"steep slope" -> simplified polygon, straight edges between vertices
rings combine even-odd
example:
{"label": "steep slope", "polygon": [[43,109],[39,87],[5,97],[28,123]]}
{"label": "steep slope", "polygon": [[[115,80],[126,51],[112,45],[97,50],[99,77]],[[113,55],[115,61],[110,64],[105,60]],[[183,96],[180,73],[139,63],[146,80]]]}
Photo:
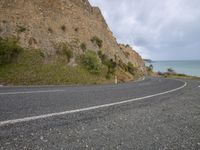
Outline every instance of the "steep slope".
{"label": "steep slope", "polygon": [[[108,57],[116,62],[122,61],[125,65],[126,63],[131,62],[141,71],[139,72],[145,73],[145,67],[144,63],[139,55],[130,48],[128,49],[119,45],[116,40],[106,23],[103,17],[99,8],[91,6],[88,0],[19,0],[0,0],[0,36],[4,38],[7,37],[17,37],[21,46],[25,48],[32,49],[41,49],[46,57],[51,56],[56,54],[58,47],[59,43],[64,43],[72,49],[75,56],[81,55],[86,50],[91,50],[96,52],[96,53],[100,50]],[[129,52],[130,57],[126,55]],[[74,62],[73,60],[70,61]]]}
{"label": "steep slope", "polygon": [[143,66],[145,65],[143,60],[139,54],[135,51],[128,45],[120,44],[119,47],[120,45],[120,49],[123,53],[128,61],[132,63],[136,68],[138,68],[139,71],[141,71],[141,73],[145,73],[146,72],[146,68]]}

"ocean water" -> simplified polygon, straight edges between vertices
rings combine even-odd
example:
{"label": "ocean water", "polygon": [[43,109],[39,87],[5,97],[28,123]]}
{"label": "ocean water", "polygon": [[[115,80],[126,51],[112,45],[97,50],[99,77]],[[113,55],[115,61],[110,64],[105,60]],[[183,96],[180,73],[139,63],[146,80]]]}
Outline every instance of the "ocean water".
{"label": "ocean water", "polygon": [[146,63],[147,67],[148,66],[151,64],[153,65],[154,69],[154,71],[159,72],[159,71],[162,72],[166,72],[168,68],[172,68],[173,69],[178,73],[186,74],[189,75],[196,76],[200,77],[200,60],[198,61],[154,61],[151,63]]}

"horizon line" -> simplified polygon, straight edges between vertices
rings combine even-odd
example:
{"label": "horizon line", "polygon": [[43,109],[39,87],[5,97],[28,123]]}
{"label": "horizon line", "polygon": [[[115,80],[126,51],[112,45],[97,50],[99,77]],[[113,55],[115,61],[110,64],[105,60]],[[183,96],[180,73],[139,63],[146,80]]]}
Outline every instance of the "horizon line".
{"label": "horizon line", "polygon": [[200,61],[200,59],[176,59],[170,60],[171,59],[167,60],[167,59],[160,60],[148,59],[144,58],[146,59],[142,59],[145,60],[158,61]]}

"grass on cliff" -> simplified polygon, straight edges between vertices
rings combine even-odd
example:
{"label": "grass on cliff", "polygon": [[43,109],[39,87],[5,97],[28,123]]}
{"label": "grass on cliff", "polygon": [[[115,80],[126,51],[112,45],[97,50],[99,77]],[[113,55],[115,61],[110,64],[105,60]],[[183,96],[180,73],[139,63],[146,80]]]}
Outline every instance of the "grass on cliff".
{"label": "grass on cliff", "polygon": [[17,40],[15,39],[6,39],[8,38],[4,39],[0,38],[0,66],[7,64],[8,64],[14,61],[14,58],[15,60],[23,49],[19,46],[18,47]]}
{"label": "grass on cliff", "polygon": [[92,74],[86,69],[82,66],[80,65],[75,67],[71,67],[67,65],[67,62],[65,62],[65,58],[57,56],[51,60],[46,61],[40,50],[24,50],[22,51],[21,51],[17,59],[14,63],[5,64],[0,66],[0,84],[5,84],[5,85],[9,84],[20,85],[44,85],[51,84],[55,85],[64,84],[90,84],[107,83],[112,81],[105,78],[107,70],[102,70],[101,74]]}
{"label": "grass on cliff", "polygon": [[[114,76],[117,75],[120,82],[128,81],[136,77],[135,72],[133,65],[128,65],[124,64],[125,70],[120,65],[115,62],[100,51],[98,53],[88,50],[81,56],[77,60],[78,64],[74,67],[68,65],[70,59],[74,57],[71,48],[62,44],[60,46],[56,52],[57,55],[53,56],[45,57],[43,53],[39,50],[26,50],[22,48],[17,44],[17,40],[13,39],[4,39],[0,38],[0,84],[7,85],[11,84],[12,85],[55,85],[78,84],[91,84],[110,83],[114,83]],[[83,47],[86,48],[86,46]]]}
{"label": "grass on cliff", "polygon": [[102,70],[102,66],[99,59],[98,58],[95,52],[91,51],[87,51],[86,53],[82,55],[80,59],[81,59],[81,64],[83,64],[83,65],[90,73],[95,74],[100,74]]}

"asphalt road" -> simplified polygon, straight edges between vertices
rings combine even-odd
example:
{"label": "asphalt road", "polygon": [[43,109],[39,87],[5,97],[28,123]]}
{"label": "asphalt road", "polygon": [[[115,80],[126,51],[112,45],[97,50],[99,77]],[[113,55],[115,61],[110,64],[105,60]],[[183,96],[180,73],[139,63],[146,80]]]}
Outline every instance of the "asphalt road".
{"label": "asphalt road", "polygon": [[200,82],[193,80],[182,81],[169,79],[155,78],[146,78],[145,80],[137,82],[132,82],[124,84],[112,85],[76,86],[25,87],[0,87],[0,149],[48,149],[114,149],[171,149],[200,150]]}

